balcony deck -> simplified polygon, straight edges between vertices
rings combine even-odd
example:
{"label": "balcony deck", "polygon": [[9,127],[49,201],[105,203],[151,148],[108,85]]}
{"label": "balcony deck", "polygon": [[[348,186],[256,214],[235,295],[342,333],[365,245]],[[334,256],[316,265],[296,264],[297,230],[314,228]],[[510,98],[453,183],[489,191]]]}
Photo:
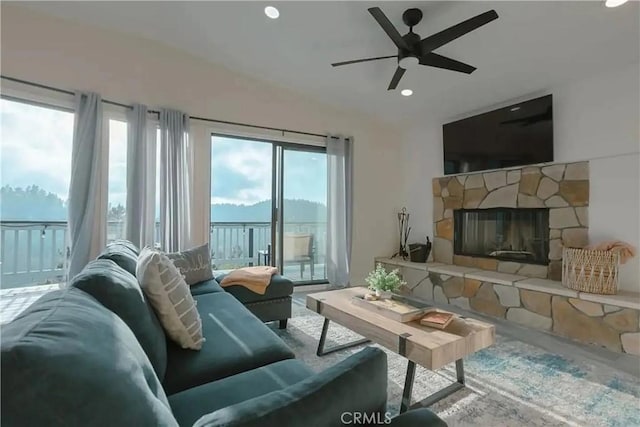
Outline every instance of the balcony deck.
{"label": "balcony deck", "polygon": [[[47,292],[58,289],[66,283],[65,273],[69,251],[68,246],[67,223],[57,221],[0,221],[0,324],[10,321],[28,306]],[[245,222],[225,223],[213,222],[210,229],[212,263],[217,270],[229,269],[265,263],[264,254],[268,249],[271,236],[270,223],[260,222],[249,223]],[[326,223],[288,223],[285,232],[300,233],[308,233],[314,235],[314,249],[315,253],[314,274],[312,278],[309,262],[305,264],[302,274],[299,263],[285,263],[282,274],[297,283],[326,280],[326,271],[324,259],[326,235]],[[120,238],[124,235],[123,223],[110,222],[108,226],[107,239],[112,240]],[[159,226],[155,228],[158,235]]]}
{"label": "balcony deck", "polygon": [[[66,281],[65,272],[69,254],[67,227],[66,221],[0,221],[0,276],[2,289],[28,287],[45,284],[62,283]],[[265,263],[264,255],[269,249],[271,237],[271,224],[267,222],[211,222],[209,238],[212,262],[215,269],[229,269]],[[326,223],[290,222],[285,225],[285,233],[306,233],[313,236],[314,267],[315,276],[311,278],[309,262],[305,264],[304,272],[300,275],[300,264],[285,263],[283,274],[296,282],[304,282],[327,279],[324,260],[326,236]],[[124,224],[120,222],[108,222],[107,239],[112,240],[124,237]],[[159,235],[159,224],[156,224],[156,235]]]}

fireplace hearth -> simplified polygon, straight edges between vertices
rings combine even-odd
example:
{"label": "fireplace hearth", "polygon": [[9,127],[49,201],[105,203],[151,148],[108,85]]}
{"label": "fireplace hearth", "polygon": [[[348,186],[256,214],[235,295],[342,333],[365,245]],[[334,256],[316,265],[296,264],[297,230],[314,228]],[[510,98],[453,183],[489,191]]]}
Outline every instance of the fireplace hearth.
{"label": "fireplace hearth", "polygon": [[460,209],[454,210],[454,254],[466,256],[492,258],[525,263],[547,265],[549,261],[549,208],[492,208],[490,209]]}

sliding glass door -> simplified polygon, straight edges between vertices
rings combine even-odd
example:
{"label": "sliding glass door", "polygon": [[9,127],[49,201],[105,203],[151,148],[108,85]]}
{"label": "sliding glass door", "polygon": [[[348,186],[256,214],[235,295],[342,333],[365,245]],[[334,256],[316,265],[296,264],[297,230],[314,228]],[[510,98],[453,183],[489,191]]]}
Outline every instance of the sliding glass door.
{"label": "sliding glass door", "polygon": [[325,256],[327,198],[326,155],[323,149],[298,148],[284,147],[282,151],[282,196],[279,200],[279,211],[283,213],[279,219],[281,240],[280,250],[277,254],[276,264],[285,275],[295,281],[307,282],[326,281]]}
{"label": "sliding glass door", "polygon": [[262,264],[269,264],[272,245],[271,236],[272,201],[272,144],[259,141],[218,136],[212,136],[211,161],[210,248],[214,269],[223,270]]}
{"label": "sliding glass door", "polygon": [[313,147],[250,139],[213,135],[211,155],[211,231],[210,236],[212,259],[216,269],[222,270],[255,265],[272,265],[277,267],[281,273],[298,284],[326,282],[325,255],[326,227],[326,156],[324,147]]}

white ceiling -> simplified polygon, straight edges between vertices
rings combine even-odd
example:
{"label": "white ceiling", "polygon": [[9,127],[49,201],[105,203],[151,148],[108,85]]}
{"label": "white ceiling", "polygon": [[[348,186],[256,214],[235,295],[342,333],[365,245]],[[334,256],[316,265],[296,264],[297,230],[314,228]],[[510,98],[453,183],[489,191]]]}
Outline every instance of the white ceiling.
{"label": "white ceiling", "polygon": [[[640,23],[638,2],[632,2],[615,9],[605,8],[602,1],[561,2],[557,1],[461,2],[305,2],[61,2],[28,3],[28,7],[66,18],[156,40],[240,72],[305,94],[321,101],[370,114],[381,120],[398,123],[446,119],[525,95],[547,90],[560,83],[640,61]],[[379,5],[402,35],[408,31],[401,19],[402,12],[409,7],[419,7],[424,13],[423,21],[413,29],[423,38],[482,12],[495,8],[499,15],[499,19],[437,50],[443,54],[478,67],[471,76],[428,67],[418,67],[407,72],[398,88],[412,88],[415,94],[407,99],[398,92],[385,90],[397,65],[393,59],[334,68],[329,63],[345,60],[396,54],[396,48],[366,10]],[[272,21],[264,15],[263,10],[270,3],[280,9],[280,18]]]}

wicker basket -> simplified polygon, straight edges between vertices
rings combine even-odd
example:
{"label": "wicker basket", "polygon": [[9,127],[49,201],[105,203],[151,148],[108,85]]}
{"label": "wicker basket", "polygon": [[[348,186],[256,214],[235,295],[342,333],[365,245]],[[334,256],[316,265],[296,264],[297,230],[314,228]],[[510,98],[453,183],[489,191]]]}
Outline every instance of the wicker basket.
{"label": "wicker basket", "polygon": [[599,294],[616,294],[617,290],[618,278],[619,255],[617,252],[568,248],[563,248],[563,255],[562,280],[563,285],[576,291]]}

